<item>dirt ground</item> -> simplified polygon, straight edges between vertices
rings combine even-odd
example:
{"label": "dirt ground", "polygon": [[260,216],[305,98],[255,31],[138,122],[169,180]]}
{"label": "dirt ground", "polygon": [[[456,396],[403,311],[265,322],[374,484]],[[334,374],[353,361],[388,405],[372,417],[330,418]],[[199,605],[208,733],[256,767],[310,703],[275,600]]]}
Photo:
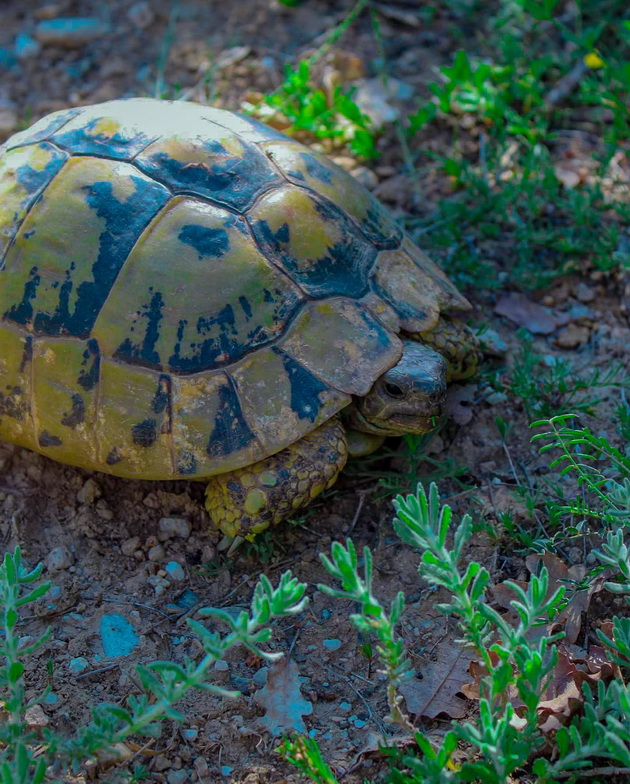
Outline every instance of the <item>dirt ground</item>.
{"label": "dirt ground", "polygon": [[[399,543],[391,530],[392,506],[376,479],[355,465],[315,507],[302,526],[284,525],[258,547],[244,548],[231,562],[217,548],[220,536],[211,529],[203,505],[203,485],[187,482],[133,482],[70,468],[12,446],[0,446],[0,541],[6,550],[20,543],[30,566],[43,560],[54,591],[25,628],[32,634],[49,623],[52,627],[51,643],[32,664],[31,694],[50,683],[55,697],[42,707],[51,725],[68,734],[89,716],[90,707],[103,701],[120,702],[137,688],[134,664],[199,654],[185,620],[202,606],[247,607],[257,576],[263,572],[275,581],[287,567],[308,584],[312,602],[304,615],[276,625],[271,649],[288,652],[298,667],[303,697],[313,707],[304,724],[344,782],[363,781],[382,765],[367,754],[382,730],[387,712],[384,684],[347,617],[353,609],[325,597],[314,588],[326,577],[317,555],[351,532],[358,549],[368,543],[374,552],[378,593],[388,601],[402,588],[410,604],[401,629],[420,675],[457,633],[434,608],[439,596],[419,583],[416,572],[418,555]],[[317,46],[353,4],[312,0],[293,10],[268,0],[153,2],[62,0],[44,5],[33,0],[5,0],[0,11],[0,115],[5,136],[52,110],[125,96],[153,94],[157,76],[163,96],[183,95],[236,109],[248,90],[269,91],[278,85],[283,65]],[[239,649],[229,656],[227,669],[216,668],[216,682],[242,692],[231,702],[200,691],[184,701],[184,726],[167,723],[164,735],[134,759],[149,767],[151,780],[171,783],[224,781],[277,784],[298,779],[273,751],[278,742],[264,725],[256,694],[264,684],[263,664]],[[492,521],[516,481],[510,461],[514,455],[522,474],[534,477],[546,466],[531,443],[524,410],[504,395],[493,395],[485,377],[459,390],[458,419],[471,418],[465,425],[450,421],[428,449],[435,461],[453,460],[465,468],[460,477],[439,479],[440,491],[460,513],[474,506]],[[567,348],[557,345],[557,332],[535,343],[541,354],[568,357],[580,367],[606,366],[615,359],[628,363],[629,321],[621,298],[622,282],[614,278],[603,280],[564,279],[544,293],[545,304],[588,332],[588,340]],[[388,18],[382,22],[392,73],[420,93],[432,66],[449,61],[454,43],[440,33],[447,20],[438,14],[430,29],[417,29]],[[41,18],[103,15],[112,30],[90,44],[72,48],[45,45],[37,55],[20,59],[12,56],[17,35],[30,35]],[[434,203],[414,204],[412,188],[400,181],[401,155],[390,132],[370,183],[395,213],[428,213]],[[527,576],[523,559],[486,533],[478,532],[470,556],[491,568],[496,581]],[[488,322],[509,347],[504,358],[493,361],[498,373],[510,360],[516,326],[492,312],[499,293],[471,292],[476,323]],[[101,629],[113,613],[124,617],[138,638],[129,655],[106,656]],[[369,24],[359,22],[346,34],[341,47],[369,65],[374,50]],[[507,453],[495,425],[496,416],[514,424]],[[447,725],[447,715],[422,724],[440,734]],[[210,63],[228,52],[227,65],[209,78]],[[438,199],[445,186],[438,181],[427,185],[428,199]],[[111,780],[112,771],[96,770],[96,779]],[[385,459],[375,467],[390,470],[392,460]],[[462,701],[464,714],[475,706]]]}

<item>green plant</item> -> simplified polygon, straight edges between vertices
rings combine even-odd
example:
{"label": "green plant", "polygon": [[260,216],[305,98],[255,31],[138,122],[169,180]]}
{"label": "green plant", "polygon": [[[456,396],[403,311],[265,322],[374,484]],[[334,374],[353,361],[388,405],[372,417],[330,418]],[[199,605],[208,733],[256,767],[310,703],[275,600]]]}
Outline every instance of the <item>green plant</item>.
{"label": "green plant", "polygon": [[227,697],[236,695],[208,681],[213,664],[235,646],[241,645],[263,659],[274,660],[283,654],[269,652],[261,647],[271,636],[270,622],[273,618],[289,616],[300,612],[306,604],[305,586],[285,571],[276,589],[263,574],[255,588],[250,611],[243,610],[236,618],[224,610],[205,607],[198,616],[225,623],[230,631],[225,635],[209,631],[198,620],[186,619],[201,645],[205,654],[197,661],[185,658],[182,664],[166,661],[156,662],[136,668],[144,693],[130,696],[125,705],[104,703],[93,709],[91,722],[77,730],[74,737],[65,738],[46,728],[40,735],[29,729],[25,716],[26,710],[47,695],[44,691],[35,701],[25,702],[25,659],[46,642],[48,632],[33,641],[19,635],[20,610],[45,595],[51,585],[43,583],[26,592],[25,588],[38,580],[42,570],[40,566],[31,571],[25,570],[19,548],[12,554],[7,552],[0,567],[0,605],[2,616],[0,631],[0,699],[4,708],[0,718],[0,780],[5,784],[38,784],[46,779],[48,768],[53,769],[57,778],[69,769],[77,770],[87,761],[117,748],[132,736],[159,737],[163,719],[182,720],[182,714],[173,706],[191,690],[197,688]]}
{"label": "green plant", "polygon": [[507,383],[508,390],[522,401],[528,416],[549,416],[557,411],[571,408],[576,411],[591,413],[602,398],[593,395],[594,390],[613,387],[626,388],[630,385],[630,380],[620,364],[614,363],[603,372],[597,368],[581,373],[565,358],[551,358],[546,360],[534,351],[532,339],[525,330],[520,330],[521,345],[517,353],[511,375]]}
{"label": "green plant", "polygon": [[[335,85],[331,93],[312,85],[311,62],[302,59],[296,68],[286,65],[284,79],[278,88],[264,97],[264,103],[272,113],[276,113],[290,122],[287,133],[306,132],[316,139],[329,139],[338,147],[348,146],[357,155],[368,158],[376,157],[375,133],[367,116],[359,108],[352,97],[354,90]],[[266,113],[255,107],[246,107],[264,117]]]}

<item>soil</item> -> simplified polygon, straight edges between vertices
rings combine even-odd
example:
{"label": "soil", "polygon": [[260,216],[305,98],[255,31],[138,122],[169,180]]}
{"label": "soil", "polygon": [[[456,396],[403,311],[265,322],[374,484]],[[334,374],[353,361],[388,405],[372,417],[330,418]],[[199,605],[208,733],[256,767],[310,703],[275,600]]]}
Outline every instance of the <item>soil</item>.
{"label": "soil", "polygon": [[[434,607],[441,597],[417,579],[418,554],[399,543],[391,527],[392,503],[377,480],[355,464],[311,511],[303,526],[284,525],[256,546],[244,547],[229,561],[203,508],[203,485],[187,482],[133,482],[67,467],[13,446],[0,446],[0,540],[7,551],[20,543],[28,565],[43,561],[54,591],[25,625],[25,634],[52,626],[51,641],[30,666],[29,695],[49,684],[58,700],[42,706],[50,725],[67,734],[89,718],[90,708],[103,701],[118,703],[137,690],[136,664],[200,654],[185,622],[200,607],[246,608],[258,576],[265,573],[273,582],[287,568],[309,584],[310,606],[301,616],[276,624],[270,649],[289,653],[299,668],[303,698],[313,705],[304,723],[345,783],[371,778],[383,763],[368,754],[386,723],[387,708],[383,681],[347,616],[354,609],[315,590],[327,578],[318,558],[334,540],[351,534],[358,549],[368,544],[374,553],[376,593],[387,601],[403,589],[409,606],[400,629],[419,674],[458,635]],[[52,110],[125,96],[154,94],[183,95],[236,110],[247,92],[272,90],[278,83],[283,65],[311,52],[353,4],[312,0],[293,10],[270,0],[152,2],[144,4],[121,0],[107,2],[4,0],[0,32],[0,54],[13,51],[16,35],[33,33],[38,20],[63,16],[99,16],[111,24],[111,32],[77,49],[45,45],[37,56],[8,63],[0,85],[0,99],[16,130]],[[488,532],[511,497],[506,491],[547,471],[534,445],[521,404],[506,395],[492,395],[488,378],[505,373],[517,344],[515,324],[492,313],[497,295],[472,291],[475,322],[491,324],[508,348],[481,379],[456,389],[452,419],[428,447],[431,460],[465,466],[461,475],[439,478],[440,492],[460,515],[472,507],[488,524],[477,532],[469,555],[490,568],[495,581],[527,577],[524,559]],[[148,766],[151,780],[173,784],[220,781],[280,784],[298,779],[274,751],[278,742],[260,721],[263,711],[255,696],[263,685],[262,662],[239,649],[228,656],[228,669],[215,669],[216,683],[242,692],[232,700],[198,691],[181,704],[184,725],[167,722],[162,736],[145,748],[129,746],[135,762]],[[629,324],[622,297],[623,279],[566,277],[544,293],[544,304],[566,314],[588,296],[588,315],[566,319],[574,332],[558,345],[558,331],[534,343],[540,354],[567,357],[579,367],[608,367],[613,359],[628,364]],[[441,11],[424,31],[386,17],[381,24],[392,74],[421,94],[433,66],[448,62],[460,44],[447,36],[454,20]],[[401,155],[394,132],[385,132],[371,185],[396,214],[428,214],[449,188],[446,179],[427,181],[426,203],[419,205],[407,180],[401,178]],[[129,655],[106,657],[101,636],[102,617],[116,613],[133,625],[139,640]],[[368,76],[374,46],[368,18],[354,24],[338,46],[363,62]],[[506,451],[494,421],[498,416],[513,426]],[[385,456],[369,469],[390,472],[405,460]],[[164,517],[186,520],[179,537],[165,533]],[[442,715],[422,725],[440,734],[447,727],[448,705]],[[118,764],[112,769],[102,765],[91,771],[97,780],[111,780]],[[615,437],[602,419],[589,422],[596,431]],[[173,577],[164,567],[175,560],[184,570]],[[420,477],[436,469],[424,460],[418,467]],[[569,562],[580,562],[582,551],[564,553]],[[220,70],[210,68],[222,55],[228,64]],[[614,391],[608,391],[610,407],[615,405]]]}

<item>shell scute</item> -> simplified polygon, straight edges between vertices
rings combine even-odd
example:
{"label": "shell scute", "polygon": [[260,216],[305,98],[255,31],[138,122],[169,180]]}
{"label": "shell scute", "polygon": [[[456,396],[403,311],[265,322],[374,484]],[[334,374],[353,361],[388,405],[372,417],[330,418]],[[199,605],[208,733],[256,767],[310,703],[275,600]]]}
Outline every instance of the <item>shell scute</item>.
{"label": "shell scute", "polygon": [[58,111],[45,116],[28,128],[11,136],[0,148],[0,152],[22,146],[36,143],[47,139],[71,120],[81,114],[83,110],[80,108],[73,108],[71,109]]}
{"label": "shell scute", "polygon": [[190,376],[173,376],[172,414],[175,468],[177,474],[209,476],[231,470],[256,461],[264,450],[242,409],[240,399],[231,379],[223,372]]}
{"label": "shell scute", "polygon": [[164,183],[176,193],[188,192],[227,206],[238,211],[243,211],[251,204],[260,192],[280,183],[281,179],[257,147],[219,126],[208,122],[204,139],[164,137],[150,145],[135,159],[135,163],[142,171]]}
{"label": "shell scute", "polygon": [[324,302],[316,301],[308,303],[297,316],[279,347],[293,359],[327,384],[342,392],[352,395],[365,395],[379,376],[397,362],[402,353],[402,342],[365,308],[356,302],[343,298],[333,298]]}
{"label": "shell scute", "polygon": [[325,421],[350,402],[350,397],[320,380],[286,353],[276,346],[264,348],[244,359],[231,373],[241,401],[242,409],[267,454],[274,451],[278,443],[293,443]]}
{"label": "shell scute", "polygon": [[101,159],[71,158],[47,188],[44,196],[32,207],[5,258],[5,264],[0,273],[0,311],[4,318],[42,334],[88,336],[115,280],[139,234],[170,196],[166,189],[145,177],[128,164]]}
{"label": "shell scute", "polygon": [[198,373],[235,362],[246,353],[280,336],[303,298],[298,288],[266,259],[255,246],[243,220],[219,207],[184,197],[176,197],[146,230],[130,254],[94,327],[94,332],[105,353],[126,361],[178,373]]}
{"label": "shell scute", "polygon": [[42,338],[34,341],[33,360],[33,416],[40,445],[44,454],[72,464],[94,464],[98,458],[92,430],[96,420],[97,386],[82,383],[83,377],[81,372],[85,367],[85,354],[91,354],[87,341],[68,339]]}
{"label": "shell scute", "polygon": [[341,295],[356,297],[367,288],[368,277],[378,251],[356,228],[346,216],[331,203],[316,198],[304,189],[287,186],[264,195],[248,215],[254,235],[263,252],[279,266],[285,269],[295,282],[311,296],[319,298]]}
{"label": "shell scute", "polygon": [[0,439],[27,446],[32,442],[34,431],[33,420],[31,415],[32,395],[32,370],[33,338],[8,324],[0,322],[0,345],[3,349],[0,353]]}
{"label": "shell scute", "polygon": [[325,156],[300,144],[285,140],[262,145],[262,147],[290,181],[297,185],[305,186],[324,196],[346,214],[351,216],[364,234],[379,247],[388,248],[396,247],[402,239],[402,231],[393,218],[371,193],[349,173],[331,161]]}
{"label": "shell scute", "polygon": [[162,374],[143,368],[128,365],[103,357],[100,364],[99,394],[94,436],[98,451],[96,458],[97,467],[120,476],[154,478],[173,475],[171,404],[170,379]]}
{"label": "shell scute", "polygon": [[11,149],[0,158],[0,268],[2,265],[5,253],[33,204],[61,169],[68,156],[45,142],[44,143]]}

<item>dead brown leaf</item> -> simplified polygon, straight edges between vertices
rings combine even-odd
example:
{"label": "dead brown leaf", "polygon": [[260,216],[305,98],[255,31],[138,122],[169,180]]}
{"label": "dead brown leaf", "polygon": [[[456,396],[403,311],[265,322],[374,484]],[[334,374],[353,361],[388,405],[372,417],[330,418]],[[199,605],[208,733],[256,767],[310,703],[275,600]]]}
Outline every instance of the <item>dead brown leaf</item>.
{"label": "dead brown leaf", "polygon": [[470,664],[472,656],[471,652],[453,645],[452,640],[444,640],[435,651],[436,659],[428,662],[422,667],[422,679],[412,678],[403,683],[399,690],[405,699],[408,711],[414,715],[435,718],[442,713],[454,719],[463,718],[467,712],[466,701],[457,695],[462,692],[463,685],[468,681]]}
{"label": "dead brown leaf", "polygon": [[261,725],[275,736],[279,736],[292,731],[305,732],[306,728],[302,717],[311,714],[313,709],[312,703],[304,699],[301,693],[301,684],[299,678],[299,668],[295,661],[286,656],[274,664],[269,670],[266,685],[255,694],[255,701],[265,709],[265,715],[258,720]]}
{"label": "dead brown leaf", "polygon": [[505,317],[519,326],[526,327],[532,334],[542,334],[546,335],[554,332],[558,325],[557,320],[552,312],[546,308],[532,301],[522,294],[513,292],[501,296],[494,308],[495,313]]}

